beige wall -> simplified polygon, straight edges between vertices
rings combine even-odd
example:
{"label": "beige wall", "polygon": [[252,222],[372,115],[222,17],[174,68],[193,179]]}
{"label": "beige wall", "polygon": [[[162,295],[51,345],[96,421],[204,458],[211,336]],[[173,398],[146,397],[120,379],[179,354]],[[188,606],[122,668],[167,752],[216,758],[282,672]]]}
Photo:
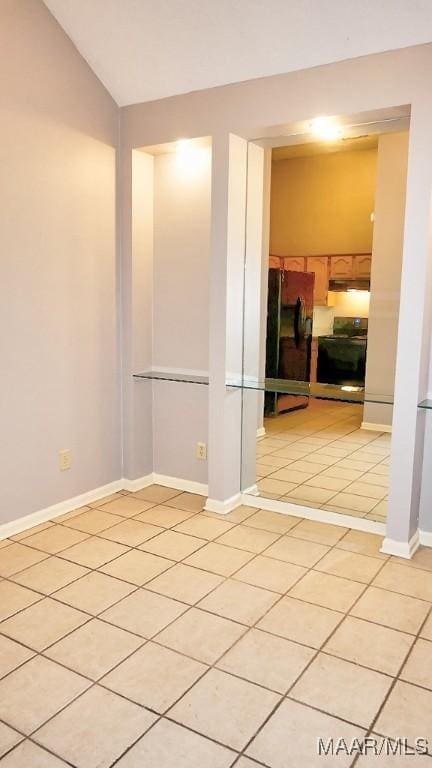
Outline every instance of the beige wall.
{"label": "beige wall", "polygon": [[[0,47],[2,54],[0,121],[0,360],[1,376],[0,413],[1,437],[0,484],[1,490],[0,523],[9,521],[119,479],[121,471],[116,263],[116,202],[115,175],[118,108],[40,0],[1,0]],[[72,470],[59,472],[59,450],[67,448],[72,450]]]}
{"label": "beige wall", "polygon": [[272,163],[270,252],[277,255],[309,255],[370,252],[372,245],[372,226],[370,215],[374,208],[376,160],[376,148],[359,151],[345,151],[276,161]]}
{"label": "beige wall", "polygon": [[[368,329],[368,341],[366,383],[366,389],[369,393],[390,395],[394,393],[402,262],[408,147],[409,136],[407,132],[379,136],[377,177],[371,282],[371,296]],[[365,404],[363,421],[391,425],[392,407]],[[412,323],[416,323],[416,308],[412,307]]]}

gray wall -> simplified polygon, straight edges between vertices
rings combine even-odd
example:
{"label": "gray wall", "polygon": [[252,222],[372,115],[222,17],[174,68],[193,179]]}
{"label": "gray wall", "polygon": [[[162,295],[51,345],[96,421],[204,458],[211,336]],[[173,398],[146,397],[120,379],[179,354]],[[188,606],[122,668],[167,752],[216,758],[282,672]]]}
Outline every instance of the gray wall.
{"label": "gray wall", "polygon": [[[121,473],[117,322],[115,177],[118,112],[115,104],[40,0],[1,0],[0,48],[2,57],[0,125],[0,282],[2,290],[0,306],[1,393],[0,404],[0,523],[14,519],[118,479]],[[72,470],[59,472],[58,451],[65,448],[72,449]]]}

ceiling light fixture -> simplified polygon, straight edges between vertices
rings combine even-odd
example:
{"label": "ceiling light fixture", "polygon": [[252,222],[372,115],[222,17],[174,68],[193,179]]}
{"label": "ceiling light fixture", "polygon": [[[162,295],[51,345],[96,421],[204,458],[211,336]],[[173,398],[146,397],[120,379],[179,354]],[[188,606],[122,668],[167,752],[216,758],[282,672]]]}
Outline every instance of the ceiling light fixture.
{"label": "ceiling light fixture", "polygon": [[325,141],[336,141],[342,137],[342,127],[336,123],[334,119],[326,116],[320,116],[315,118],[309,123],[309,131],[319,139]]}

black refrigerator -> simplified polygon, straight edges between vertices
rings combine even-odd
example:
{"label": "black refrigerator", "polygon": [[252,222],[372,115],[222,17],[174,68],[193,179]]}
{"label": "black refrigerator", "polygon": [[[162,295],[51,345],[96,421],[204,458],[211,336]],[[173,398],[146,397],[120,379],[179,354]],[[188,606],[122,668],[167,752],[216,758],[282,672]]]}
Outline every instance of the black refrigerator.
{"label": "black refrigerator", "polygon": [[[310,382],[310,376],[313,308],[314,273],[287,270],[283,268],[269,267],[268,283],[267,327],[266,346],[266,379],[282,379],[300,382]],[[307,397],[281,393],[265,392],[265,416],[275,415],[297,409],[307,407],[309,401]]]}

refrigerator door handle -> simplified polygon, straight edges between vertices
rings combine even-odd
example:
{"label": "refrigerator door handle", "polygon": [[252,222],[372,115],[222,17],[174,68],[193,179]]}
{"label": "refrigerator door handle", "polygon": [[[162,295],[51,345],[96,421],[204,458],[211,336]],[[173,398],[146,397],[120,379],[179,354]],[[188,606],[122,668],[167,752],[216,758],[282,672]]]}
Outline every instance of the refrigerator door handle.
{"label": "refrigerator door handle", "polygon": [[305,335],[305,326],[306,318],[305,303],[300,295],[297,299],[295,306],[294,319],[294,334],[295,344],[298,349],[303,340]]}

